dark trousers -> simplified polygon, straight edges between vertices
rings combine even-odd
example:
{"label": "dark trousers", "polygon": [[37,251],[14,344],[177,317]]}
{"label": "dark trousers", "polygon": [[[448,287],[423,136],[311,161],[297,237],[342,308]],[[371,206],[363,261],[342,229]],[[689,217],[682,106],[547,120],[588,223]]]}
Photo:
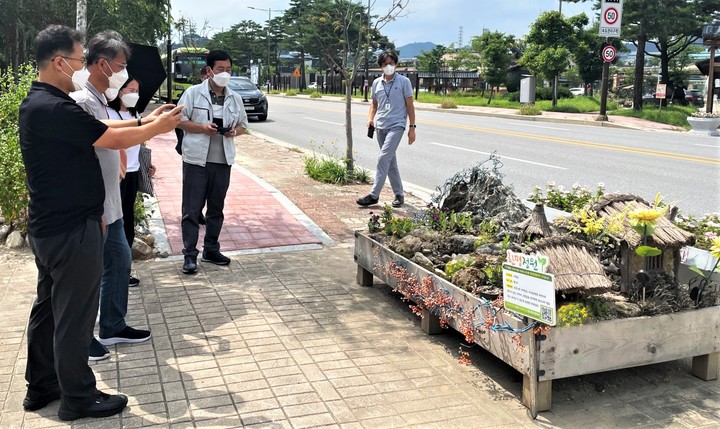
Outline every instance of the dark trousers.
{"label": "dark trousers", "polygon": [[135,235],[135,226],[134,209],[139,183],[139,171],[127,172],[124,179],[120,183],[120,187],[122,208],[124,228],[124,232],[130,248],[132,249]]}
{"label": "dark trousers", "polygon": [[37,238],[30,235],[29,242],[33,252],[38,270],[37,296],[30,314],[28,330],[28,356],[26,370],[26,377],[29,391],[43,393],[59,389],[62,393],[62,408],[67,409],[84,409],[95,400],[96,379],[88,363],[89,347],[98,310],[100,282],[102,271],[103,237],[99,220],[88,220],[71,231],[50,237]]}
{"label": "dark trousers", "polygon": [[198,253],[197,245],[199,230],[199,218],[203,207],[207,204],[205,218],[206,226],[203,247],[204,252],[220,251],[220,245],[218,240],[224,219],[223,211],[225,198],[230,182],[231,166],[225,164],[207,163],[205,167],[195,165],[183,162],[182,218],[181,225],[184,248],[183,255],[197,257]]}

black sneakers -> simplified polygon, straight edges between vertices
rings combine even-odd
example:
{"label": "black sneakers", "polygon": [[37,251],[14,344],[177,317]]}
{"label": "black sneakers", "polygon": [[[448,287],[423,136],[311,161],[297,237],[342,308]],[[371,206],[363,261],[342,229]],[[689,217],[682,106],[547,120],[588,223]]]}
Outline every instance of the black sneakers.
{"label": "black sneakers", "polygon": [[361,206],[368,206],[373,205],[378,203],[379,199],[372,196],[372,195],[369,194],[365,196],[356,200],[356,203]]}
{"label": "black sneakers", "polygon": [[93,361],[100,361],[109,358],[110,356],[108,349],[95,338],[93,338],[89,347],[89,355],[88,360]]}
{"label": "black sneakers", "polygon": [[207,252],[203,251],[202,258],[201,260],[204,262],[209,262],[213,263],[217,265],[227,265],[232,261],[227,257],[218,251],[211,251]]}
{"label": "black sneakers", "polygon": [[185,256],[184,261],[184,263],[182,269],[183,273],[188,274],[193,274],[197,272],[197,258],[194,256]]}
{"label": "black sneakers", "polygon": [[53,390],[48,392],[40,393],[36,391],[28,389],[26,396],[23,401],[22,405],[24,410],[29,411],[35,411],[43,408],[53,401],[60,399],[61,395],[60,390]]}
{"label": "black sneakers", "polygon": [[130,276],[129,281],[129,287],[135,287],[139,286],[140,282],[140,280],[133,276]]}
{"label": "black sneakers", "polygon": [[102,345],[107,346],[122,343],[139,343],[144,342],[150,339],[151,335],[150,331],[135,329],[127,325],[124,329],[114,335],[107,338],[100,337],[99,341]]}
{"label": "black sneakers", "polygon": [[127,406],[128,400],[127,396],[123,395],[110,395],[97,390],[95,400],[88,408],[81,410],[72,410],[65,408],[61,405],[57,416],[63,421],[69,421],[76,420],[81,418],[90,417],[94,418],[107,417],[120,413]]}
{"label": "black sneakers", "polygon": [[404,196],[402,195],[396,195],[394,200],[392,202],[392,207],[398,208],[402,206],[404,203]]}

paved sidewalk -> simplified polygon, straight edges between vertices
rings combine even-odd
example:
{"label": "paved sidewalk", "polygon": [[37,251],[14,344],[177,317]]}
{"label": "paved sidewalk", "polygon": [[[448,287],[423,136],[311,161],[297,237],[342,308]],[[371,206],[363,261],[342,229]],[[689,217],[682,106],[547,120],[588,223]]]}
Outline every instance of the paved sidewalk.
{"label": "paved sidewalk", "polygon": [[[315,226],[325,232],[333,241],[306,251],[295,247],[240,249],[232,253],[232,263],[227,268],[202,263],[197,276],[182,275],[177,260],[152,260],[133,264],[142,286],[130,290],[128,323],[152,329],[153,338],[145,344],[112,346],[110,360],[93,363],[100,388],[129,394],[131,404],[121,415],[99,420],[85,419],[69,424],[57,420],[58,401],[35,413],[23,413],[21,404],[25,391],[26,327],[37,275],[32,256],[27,250],[0,253],[0,428],[124,428],[147,427],[176,428],[405,428],[581,428],[720,428],[720,381],[705,382],[690,375],[687,360],[559,380],[553,382],[553,409],[533,421],[520,401],[522,378],[517,372],[478,347],[463,347],[463,337],[455,332],[426,337],[406,303],[377,281],[372,288],[356,285],[352,248],[353,230],[364,228],[370,213],[382,207],[358,208],[353,201],[368,191],[368,185],[341,187],[317,183],[302,174],[302,153],[247,135],[237,138],[238,157],[232,180],[249,187],[259,182],[266,193],[278,193],[294,204],[281,206],[294,217],[283,221],[294,222],[302,215],[308,219],[299,223],[315,238]],[[227,214],[243,221],[272,201],[263,198],[229,205]],[[154,162],[179,162],[179,157],[160,144],[155,145]],[[424,200],[410,194],[404,211],[422,207]],[[162,200],[180,197],[161,197],[161,211],[168,226],[176,212],[162,207]],[[471,365],[459,363],[459,350],[469,351]],[[276,227],[264,217],[256,232]],[[179,187],[177,180],[168,180],[167,193]],[[389,203],[393,197],[389,191],[381,196],[381,203]],[[171,167],[158,165],[159,175]]]}

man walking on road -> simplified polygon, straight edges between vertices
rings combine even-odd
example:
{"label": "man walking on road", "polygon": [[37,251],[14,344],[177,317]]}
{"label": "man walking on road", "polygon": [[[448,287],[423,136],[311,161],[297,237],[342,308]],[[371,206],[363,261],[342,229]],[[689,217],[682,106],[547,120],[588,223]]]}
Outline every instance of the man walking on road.
{"label": "man walking on road", "polygon": [[392,207],[401,207],[404,203],[404,191],[397,163],[396,152],[405,130],[406,124],[409,118],[408,144],[412,145],[416,137],[415,115],[412,86],[408,78],[394,72],[399,57],[393,52],[383,52],[378,59],[378,64],[383,70],[384,76],[375,79],[371,88],[372,102],[369,112],[368,127],[377,129],[377,137],[380,148],[374,183],[370,193],[356,201],[359,206],[368,206],[378,203],[380,194],[387,177],[389,180],[395,197],[392,203]]}
{"label": "man walking on road", "polygon": [[151,125],[113,130],[84,111],[67,94],[81,86],[78,82],[85,62],[81,33],[64,26],[52,25],[39,33],[35,41],[36,57],[39,73],[19,111],[20,146],[27,176],[27,185],[30,197],[29,208],[28,237],[38,270],[37,295],[30,314],[27,335],[28,349],[26,373],[28,388],[22,407],[27,411],[40,410],[55,400],[62,399],[58,414],[61,420],[74,420],[85,417],[105,417],[119,413],[126,407],[128,399],[123,395],[110,395],[97,390],[95,376],[88,364],[88,346],[91,340],[99,303],[99,290],[102,271],[103,229],[101,220],[105,195],[102,174],[94,147],[119,149],[136,145],[158,134],[172,130],[179,121],[178,109],[159,115]]}
{"label": "man walking on road", "polygon": [[185,131],[182,143],[183,171],[182,200],[182,228],[184,263],[181,271],[186,274],[194,274],[197,270],[199,223],[202,209],[207,203],[202,261],[226,266],[231,260],[220,252],[219,236],[224,220],[223,209],[235,155],[234,137],[243,134],[248,125],[242,97],[228,88],[232,64],[230,56],[224,51],[216,50],[209,53],[207,59],[207,79],[187,89],[181,97],[180,104],[184,105],[182,122],[179,127]]}

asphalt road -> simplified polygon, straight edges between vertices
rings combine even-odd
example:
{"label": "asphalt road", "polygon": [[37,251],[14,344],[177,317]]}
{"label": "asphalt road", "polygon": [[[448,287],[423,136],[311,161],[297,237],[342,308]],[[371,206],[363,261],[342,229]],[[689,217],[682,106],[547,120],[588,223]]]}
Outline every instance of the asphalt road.
{"label": "asphalt road", "polygon": [[[487,160],[490,153],[497,152],[503,163],[504,182],[514,187],[517,195],[523,198],[536,186],[552,181],[567,188],[577,183],[593,188],[602,182],[608,192],[633,193],[651,201],[659,191],[668,202],[676,202],[682,212],[698,215],[720,210],[720,138],[665,131],[641,131],[592,126],[528,121],[417,110],[417,142],[411,146],[403,143],[398,151],[399,167],[404,181],[432,190],[457,172]],[[291,144],[342,157],[345,152],[344,104],[303,98],[270,96],[269,119],[265,122],[251,121],[250,129]],[[366,137],[367,104],[353,103],[353,130],[356,164],[372,171],[376,164],[377,142]]]}

